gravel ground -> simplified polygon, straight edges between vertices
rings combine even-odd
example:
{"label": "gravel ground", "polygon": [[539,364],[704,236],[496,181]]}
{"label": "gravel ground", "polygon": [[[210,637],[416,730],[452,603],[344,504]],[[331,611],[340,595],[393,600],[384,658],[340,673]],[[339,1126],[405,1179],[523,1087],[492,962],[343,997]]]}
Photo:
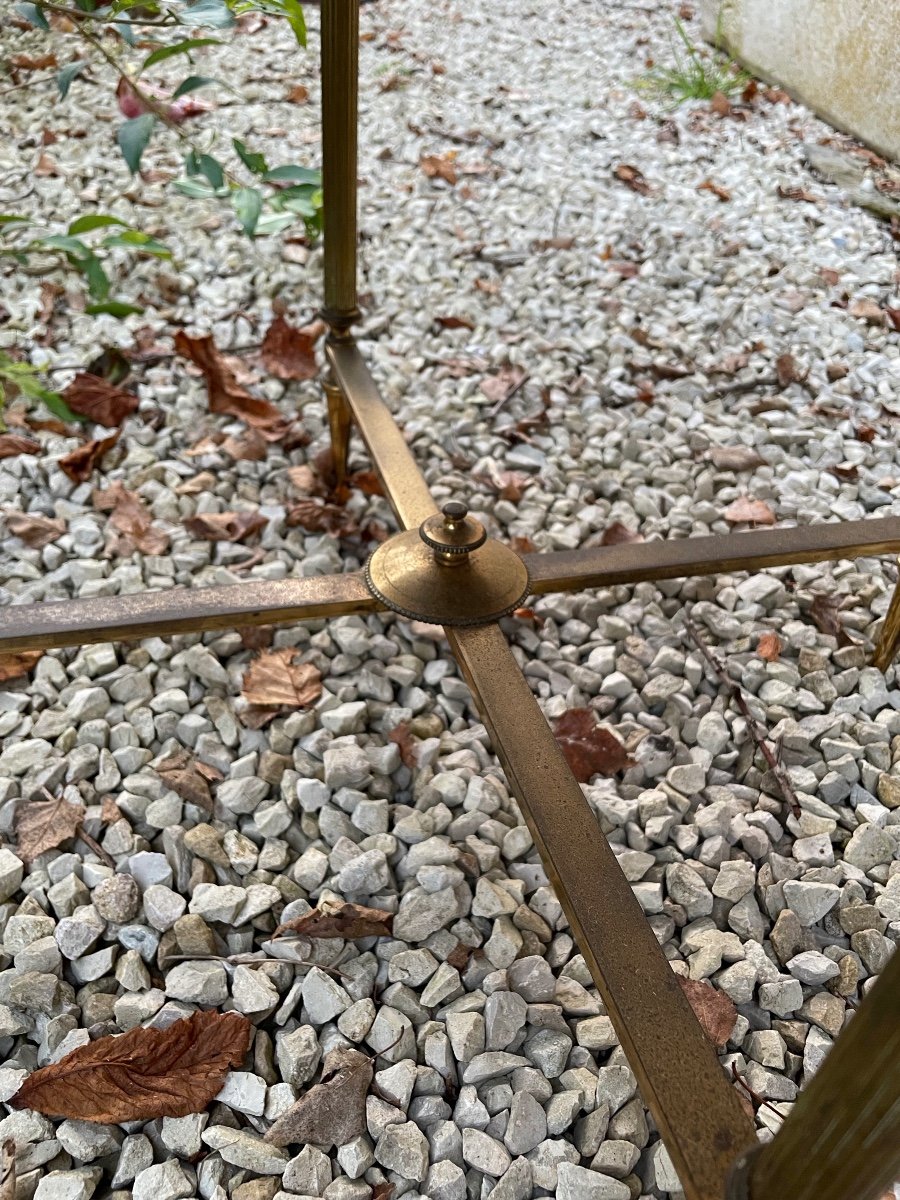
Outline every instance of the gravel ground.
{"label": "gravel ground", "polygon": [[[238,633],[47,653],[29,688],[0,694],[0,911],[5,929],[0,976],[0,1099],[11,1097],[26,1073],[100,1034],[167,1023],[199,1006],[244,1011],[257,1027],[251,1055],[207,1114],[118,1128],[8,1111],[0,1132],[18,1143],[22,1195],[57,1200],[96,1196],[261,1200],[300,1194],[364,1200],[386,1179],[399,1197],[618,1200],[679,1194],[679,1185],[446,646],[432,630],[388,618],[344,619],[276,632],[274,646],[297,646],[325,677],[321,702],[256,730],[243,725],[240,684],[251,655]],[[519,5],[506,0],[411,7],[383,0],[363,8],[361,206],[365,350],[438,498],[465,498],[496,535],[555,550],[593,543],[615,521],[652,538],[727,532],[726,510],[742,496],[764,502],[781,523],[900,514],[899,337],[875,310],[900,306],[890,228],[806,168],[802,144],[835,135],[801,106],[764,97],[725,117],[699,102],[673,110],[633,89],[647,59],[668,60],[671,10],[652,4]],[[547,716],[588,705],[624,740],[638,763],[614,781],[597,778],[585,790],[676,972],[714,983],[740,1011],[723,1057],[767,1103],[756,1116],[768,1138],[887,959],[900,931],[900,690],[866,662],[897,573],[889,562],[864,560],[539,599],[534,620],[506,625]],[[64,535],[37,551],[0,529],[2,601],[16,603],[356,569],[372,547],[285,526],[293,493],[286,474],[325,445],[317,386],[259,379],[259,392],[301,414],[311,445],[239,462],[220,449],[187,455],[201,437],[243,428],[208,414],[202,382],[171,357],[139,373],[140,408],[91,482],[75,486],[56,463],[76,442],[41,432],[44,454],[0,463],[0,505],[66,521]],[[142,325],[164,346],[177,326],[213,333],[222,348],[258,342],[278,297],[299,321],[316,307],[321,253],[267,238],[249,246],[211,207],[166,196],[161,182],[132,183],[109,149],[112,126],[92,113],[93,91],[80,84],[50,111],[37,87],[4,97],[13,134],[0,145],[0,200],[58,229],[91,204],[160,232],[176,252],[176,265],[123,267],[119,291],[148,305],[144,317],[94,320],[60,304],[48,337],[37,278],[2,277],[0,346],[22,345],[36,364],[86,363],[103,342],[127,346]],[[208,71],[243,80],[250,104],[213,113],[196,127],[232,129],[277,160],[317,161],[317,106],[282,102],[298,79],[315,91],[314,57],[249,38]],[[341,1149],[275,1151],[259,1137],[315,1075],[322,1053],[341,1044],[377,1052],[376,1081],[397,1103],[369,1097],[367,1134]],[[273,924],[331,896],[397,910],[394,940],[318,943],[315,961],[343,975],[271,961],[255,969],[199,959],[169,965],[172,954],[270,952]],[[16,807],[45,788],[88,805],[87,827],[115,863],[115,873],[81,840],[22,869],[11,834]],[[91,492],[116,480],[139,492],[172,544],[164,555],[111,556]],[[802,814],[791,817],[727,692],[685,634],[687,616],[748,695],[752,711],[781,750]],[[212,816],[168,790],[153,765],[179,745],[223,773]],[[255,548],[193,539],[183,517],[257,508],[268,522]],[[530,376],[505,407],[485,395],[481,383],[506,367]],[[809,612],[818,594],[839,599],[846,638],[820,632]],[[387,734],[405,720],[418,742],[418,767],[406,768]],[[427,177],[418,159],[456,152],[457,185]],[[755,449],[760,463],[740,472],[716,464],[714,447]],[[355,493],[348,506],[359,519],[389,521],[384,500]],[[60,175],[29,176],[45,128]],[[776,632],[784,646],[774,662],[756,653],[760,635]],[[623,165],[642,172],[646,193],[615,175]],[[156,148],[145,164],[165,172],[176,159]],[[473,951],[461,970],[446,961],[461,943]],[[104,822],[101,803],[111,796],[123,816]],[[9,41],[32,53],[39,39],[17,32]],[[473,328],[443,328],[438,317],[464,318]],[[548,420],[514,428],[546,405]]]}

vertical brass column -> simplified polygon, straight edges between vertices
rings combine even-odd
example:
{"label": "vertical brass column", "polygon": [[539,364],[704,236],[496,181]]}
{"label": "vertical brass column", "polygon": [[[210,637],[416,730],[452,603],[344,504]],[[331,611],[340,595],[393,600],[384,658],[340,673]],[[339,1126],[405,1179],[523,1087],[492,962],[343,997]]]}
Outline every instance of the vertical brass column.
{"label": "vertical brass column", "polygon": [[883,624],[882,631],[872,657],[872,665],[884,673],[891,664],[900,644],[900,580],[895,586],[890,605]]}

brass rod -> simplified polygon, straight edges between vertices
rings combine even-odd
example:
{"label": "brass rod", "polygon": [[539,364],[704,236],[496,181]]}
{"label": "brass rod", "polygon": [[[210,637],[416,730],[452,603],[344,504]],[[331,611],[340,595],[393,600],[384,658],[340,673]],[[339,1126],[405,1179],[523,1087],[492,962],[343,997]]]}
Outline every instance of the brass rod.
{"label": "brass rod", "polygon": [[751,1200],[876,1200],[900,1175],[900,953],[895,953],[807,1087],[802,1092],[778,1134],[750,1160],[748,1193]]}
{"label": "brass rod", "polygon": [[352,421],[352,414],[341,390],[331,378],[329,372],[323,384],[323,390],[326,398],[335,486],[339,489],[346,482]]}
{"label": "brass rod", "polygon": [[322,86],[323,216],[324,284],[324,316],[336,331],[343,332],[358,318],[356,264],[357,232],[357,143],[359,0],[323,0],[321,23]]}
{"label": "brass rod", "polygon": [[528,568],[533,594],[537,594],[700,575],[755,570],[798,563],[900,552],[900,517],[788,527],[716,536],[621,544],[550,553],[530,553],[522,556]]}
{"label": "brass rod", "polygon": [[884,620],[881,633],[872,656],[872,665],[883,672],[891,665],[900,644],[900,580],[894,589],[887,613]]}
{"label": "brass rod", "polygon": [[380,396],[365,359],[351,338],[340,341],[327,341],[326,353],[336,381],[349,405],[355,424],[367,447],[374,466],[383,484],[387,498],[402,528],[406,529],[417,528],[425,519],[438,511],[419,466],[393,416]]}
{"label": "brass rod", "polygon": [[312,619],[342,615],[384,611],[384,606],[369,593],[361,572],[320,577],[253,582],[202,589],[177,589],[31,605],[11,605],[0,610],[0,653],[150,637]]}
{"label": "brass rod", "polygon": [[545,868],[610,1015],[644,1099],[652,1111],[689,1200],[722,1200],[729,1168],[736,1155],[755,1141],[754,1129],[698,1023],[679,984],[601,830],[498,626],[445,631],[534,839]]}

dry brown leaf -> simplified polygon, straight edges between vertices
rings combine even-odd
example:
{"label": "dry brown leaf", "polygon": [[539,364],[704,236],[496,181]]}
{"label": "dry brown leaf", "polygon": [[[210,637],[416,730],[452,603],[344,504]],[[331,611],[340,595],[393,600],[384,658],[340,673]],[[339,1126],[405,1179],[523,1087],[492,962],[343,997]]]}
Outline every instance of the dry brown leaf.
{"label": "dry brown leaf", "polygon": [[256,512],[202,513],[185,519],[182,523],[191,535],[197,538],[205,540],[238,542],[257,532],[266,525],[266,519]]}
{"label": "dry brown leaf", "polygon": [[325,1057],[321,1079],[275,1121],[265,1135],[264,1141],[279,1147],[295,1144],[313,1144],[327,1150],[333,1146],[342,1146],[361,1136],[366,1131],[366,1099],[374,1070],[372,1060],[358,1050],[342,1047],[328,1053]]}
{"label": "dry brown leaf", "polygon": [[530,537],[517,535],[510,538],[510,548],[520,555],[536,552],[537,546]]}
{"label": "dry brown leaf", "polygon": [[420,157],[419,164],[426,177],[443,179],[451,185],[455,185],[458,180],[458,171],[455,164],[456,152],[451,151],[441,155],[428,155]]}
{"label": "dry brown leaf", "polygon": [[75,837],[85,814],[85,808],[80,804],[73,804],[61,797],[44,801],[29,800],[21,803],[15,809],[14,826],[18,843],[18,855],[29,864],[44,852],[58,847],[67,840]]}
{"label": "dry brown leaf", "polygon": [[470,331],[475,329],[474,323],[467,318],[447,315],[447,316],[438,315],[434,318],[434,322],[443,329],[453,330],[462,328]]}
{"label": "dry brown leaf", "polygon": [[91,475],[108,451],[117,443],[119,436],[118,431],[106,438],[87,442],[59,460],[58,466],[75,482],[85,482]]}
{"label": "dry brown leaf", "polygon": [[21,435],[9,433],[0,433],[0,459],[22,455],[35,455],[40,454],[42,449],[40,443],[30,438]]}
{"label": "dry brown leaf", "polygon": [[874,325],[883,325],[885,321],[884,311],[878,303],[868,298],[862,298],[850,302],[849,311],[852,316]]}
{"label": "dry brown leaf", "polygon": [[299,104],[306,104],[309,100],[309,91],[307,87],[303,85],[297,85],[290,89],[286,98],[289,102]]}
{"label": "dry brown leaf", "polygon": [[885,307],[884,312],[888,321],[898,333],[900,331],[900,308]]}
{"label": "dry brown leaf", "polygon": [[62,395],[67,405],[75,412],[109,428],[118,427],[124,419],[138,408],[138,398],[132,393],[124,390],[97,376],[83,372],[77,374],[71,383],[63,390]]}
{"label": "dry brown leaf", "polygon": [[600,539],[600,544],[604,546],[640,542],[644,541],[643,536],[638,532],[631,530],[621,522],[615,521],[605,528]]}
{"label": "dry brown leaf", "polygon": [[417,745],[414,741],[407,722],[401,722],[387,734],[388,740],[396,744],[399,748],[402,762],[411,770],[417,767],[418,763]]}
{"label": "dry brown leaf", "polygon": [[698,186],[697,190],[708,191],[715,195],[721,202],[726,202],[731,200],[731,193],[725,188],[716,184],[711,180],[707,179]]}
{"label": "dry brown leaf", "polygon": [[24,650],[14,653],[0,654],[0,684],[27,676],[43,655],[44,650]]}
{"label": "dry brown leaf", "polygon": [[15,1200],[17,1187],[16,1143],[14,1139],[6,1138],[0,1146],[0,1200]]}
{"label": "dry brown leaf", "polygon": [[641,171],[632,165],[621,164],[614,168],[614,176],[624,183],[632,190],[641,195],[648,195],[652,190]]}
{"label": "dry brown leaf", "polygon": [[877,430],[872,426],[864,422],[854,427],[854,435],[856,439],[865,443],[872,443],[877,435]]}
{"label": "dry brown leaf", "polygon": [[277,315],[265,335],[261,350],[261,359],[267,371],[281,380],[306,380],[315,378],[319,370],[315,355],[316,343],[325,331],[325,323],[319,319],[301,328],[292,327],[282,315]]}
{"label": "dry brown leaf", "polygon": [[217,482],[216,477],[212,472],[204,471],[181,484],[175,488],[176,494],[181,495],[197,495],[211,490]]}
{"label": "dry brown leaf", "polygon": [[39,548],[55,541],[66,532],[66,522],[62,519],[49,518],[39,515],[20,512],[8,512],[5,517],[8,530],[14,536],[19,537],[28,547]]}
{"label": "dry brown leaf", "polygon": [[859,470],[857,464],[846,463],[830,465],[828,470],[839,479],[846,481],[856,481],[859,476]]}
{"label": "dry brown leaf", "polygon": [[265,461],[268,451],[268,443],[259,430],[251,426],[247,428],[243,434],[238,437],[230,436],[226,437],[218,448],[236,461]]}
{"label": "dry brown leaf", "polygon": [[746,496],[740,496],[723,513],[724,519],[731,524],[748,523],[762,525],[774,525],[776,521],[775,515],[765,502]]}
{"label": "dry brown leaf", "polygon": [[468,964],[472,954],[472,948],[459,941],[458,941],[453,950],[447,955],[446,962],[460,972],[464,971]]}
{"label": "dry brown leaf", "polygon": [[778,383],[782,388],[786,388],[790,383],[802,381],[805,377],[805,373],[800,370],[796,361],[792,355],[786,352],[778,356],[775,364]]}
{"label": "dry brown leaf", "polygon": [[715,446],[708,451],[708,458],[717,469],[722,470],[740,471],[751,470],[766,463],[765,459],[754,449],[742,446],[723,447]]}
{"label": "dry brown leaf", "polygon": [[757,646],[757,654],[766,661],[771,662],[777,661],[783,648],[783,644],[778,635],[773,632],[767,632],[760,636]]}
{"label": "dry brown leaf", "polygon": [[17,54],[12,56],[9,63],[16,68],[30,71],[50,68],[58,66],[56,55],[52,53],[48,53],[36,57],[32,57],[25,54]]}
{"label": "dry brown leaf", "polygon": [[530,622],[539,628],[543,626],[544,622],[544,618],[540,615],[531,607],[518,607],[513,610],[512,616],[519,620],[524,620]]}
{"label": "dry brown leaf", "polygon": [[167,757],[155,767],[156,772],[166,785],[184,800],[212,813],[214,809],[214,803],[210,787],[210,782],[219,783],[223,777],[217,769],[195,758],[186,749],[178,749]]}
{"label": "dry brown leaf", "polygon": [[362,532],[357,520],[340,505],[327,502],[318,497],[307,497],[293,504],[287,513],[286,524],[291,527],[298,526],[309,531],[327,533],[335,537],[350,537]]}
{"label": "dry brown leaf", "polygon": [[108,1123],[186,1116],[203,1110],[221,1089],[229,1069],[240,1066],[249,1047],[252,1024],[239,1013],[196,1012],[164,1029],[138,1027],[122,1035],[100,1038],[74,1050],[55,1063],[33,1072],[9,1102],[13,1108],[27,1108],[52,1116]]}
{"label": "dry brown leaf", "polygon": [[286,427],[286,422],[278,409],[268,401],[251,395],[238,381],[234,370],[217,348],[211,335],[193,337],[180,330],[175,335],[175,348],[178,353],[192,361],[202,372],[206,381],[211,412],[230,414],[258,428],[280,435]]}
{"label": "dry brown leaf", "polygon": [[373,1186],[371,1200],[392,1200],[396,1187],[393,1183],[384,1181]]}
{"label": "dry brown leaf", "polygon": [[341,938],[352,940],[373,937],[391,937],[393,914],[385,910],[332,900],[324,900],[318,906],[302,916],[294,918],[277,928],[273,936],[278,936],[290,931],[307,938]]}
{"label": "dry brown leaf", "polygon": [[619,739],[609,730],[599,725],[592,710],[585,708],[569,709],[555,723],[554,734],[573,773],[579,782],[586,783],[596,774],[611,775],[635,765]]}
{"label": "dry brown leaf", "polygon": [[42,177],[57,177],[62,174],[57,165],[50,155],[42,152],[32,172],[35,176]]}
{"label": "dry brown leaf", "polygon": [[501,498],[516,504],[520,501],[526,489],[534,483],[533,479],[525,473],[500,468],[495,463],[491,462],[480,471],[473,474],[474,480],[485,485],[498,494]]}
{"label": "dry brown leaf", "polygon": [[842,602],[839,596],[816,593],[808,612],[809,616],[822,633],[835,637],[841,647],[854,644],[854,640],[848,635],[844,627],[839,614]]}
{"label": "dry brown leaf", "polygon": [[721,117],[726,117],[732,114],[732,106],[727,96],[721,91],[716,91],[710,102],[710,111]]}
{"label": "dry brown leaf", "polygon": [[367,470],[361,470],[352,473],[348,479],[348,483],[368,496],[385,496],[384,489],[380,478],[375,471]]}
{"label": "dry brown leaf", "polygon": [[504,364],[498,374],[482,380],[480,387],[481,392],[491,401],[497,404],[501,404],[510,397],[512,393],[520,388],[527,378],[527,373],[520,365]]}
{"label": "dry brown leaf", "polygon": [[734,1028],[738,1015],[736,1007],[728,995],[715,989],[708,983],[679,976],[679,982],[704,1032],[713,1044],[718,1048],[724,1047]]}
{"label": "dry brown leaf", "polygon": [[779,197],[789,199],[795,201],[802,201],[814,204],[818,204],[818,198],[807,190],[799,186],[787,187],[780,185],[777,188],[777,193]]}
{"label": "dry brown leaf", "polygon": [[117,479],[105,490],[95,489],[92,499],[95,509],[111,513],[107,525],[113,532],[107,547],[110,553],[122,556],[128,556],[136,549],[145,554],[158,555],[164,554],[169,545],[169,535],[163,531],[153,528],[151,513],[138,495],[124,487]]}
{"label": "dry brown leaf", "polygon": [[575,245],[576,238],[570,236],[563,237],[553,237],[546,239],[539,239],[532,243],[532,247],[537,251],[544,251],[553,250],[562,251],[572,249]]}
{"label": "dry brown leaf", "polygon": [[309,663],[295,665],[292,661],[297,653],[296,647],[286,647],[262,653],[250,665],[243,679],[242,696],[249,705],[263,707],[307,707],[317,701],[322,693],[321,674],[315,666]]}
{"label": "dry brown leaf", "polygon": [[819,268],[819,273],[825,282],[831,286],[835,286],[839,283],[840,277],[840,273],[836,270],[826,267]]}

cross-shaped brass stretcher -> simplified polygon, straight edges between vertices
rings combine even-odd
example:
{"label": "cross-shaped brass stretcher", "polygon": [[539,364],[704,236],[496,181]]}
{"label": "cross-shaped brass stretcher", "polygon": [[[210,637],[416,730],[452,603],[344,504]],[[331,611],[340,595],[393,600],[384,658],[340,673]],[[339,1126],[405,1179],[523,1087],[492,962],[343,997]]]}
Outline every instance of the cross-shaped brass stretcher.
{"label": "cross-shaped brass stretcher", "polygon": [[[690,1200],[875,1200],[900,1166],[900,953],[894,957],[773,1141],[757,1149],[754,1128],[688,1002],[496,622],[530,595],[900,551],[900,518],[878,519],[712,537],[518,555],[494,539],[455,501],[438,511],[424,479],[349,330],[358,317],[356,283],[356,182],[358,54],[358,0],[322,0],[322,63],[325,289],[329,374],[325,384],[334,461],[340,483],[345,474],[351,428],[355,426],[365,444],[402,531],[376,549],[363,572],[7,608],[0,627],[0,653],[393,610],[407,617],[442,625],[614,1027]],[[895,594],[874,661],[886,668],[900,639],[900,602]]]}

